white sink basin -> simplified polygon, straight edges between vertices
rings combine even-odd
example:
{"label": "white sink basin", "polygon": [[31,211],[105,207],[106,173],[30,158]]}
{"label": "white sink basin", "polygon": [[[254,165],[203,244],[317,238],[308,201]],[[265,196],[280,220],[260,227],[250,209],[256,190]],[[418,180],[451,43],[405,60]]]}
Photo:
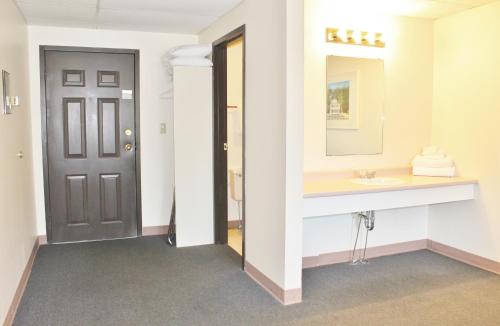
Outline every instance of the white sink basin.
{"label": "white sink basin", "polygon": [[375,177],[373,178],[359,178],[351,179],[351,182],[357,184],[365,185],[380,186],[385,186],[396,185],[404,183],[404,181],[398,178],[390,177]]}

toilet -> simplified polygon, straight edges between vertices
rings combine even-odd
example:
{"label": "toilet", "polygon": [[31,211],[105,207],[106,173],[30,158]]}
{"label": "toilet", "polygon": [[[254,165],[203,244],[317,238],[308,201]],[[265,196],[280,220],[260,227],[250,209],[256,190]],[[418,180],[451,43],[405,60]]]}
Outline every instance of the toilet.
{"label": "toilet", "polygon": [[242,168],[237,168],[235,169],[229,169],[229,181],[230,195],[233,200],[237,202],[238,206],[238,227],[240,230],[242,225],[241,218],[241,203],[243,199],[242,189],[243,191]]}

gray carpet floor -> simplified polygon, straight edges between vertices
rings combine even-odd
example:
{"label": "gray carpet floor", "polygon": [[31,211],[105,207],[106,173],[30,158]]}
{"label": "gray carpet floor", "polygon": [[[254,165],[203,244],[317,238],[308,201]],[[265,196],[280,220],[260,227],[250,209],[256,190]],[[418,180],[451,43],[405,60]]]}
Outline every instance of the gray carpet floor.
{"label": "gray carpet floor", "polygon": [[147,237],[137,239],[45,246],[39,249],[32,273],[13,325],[421,325],[500,325],[500,277],[424,250],[416,252],[375,259],[368,265],[356,266],[341,264],[305,270],[303,274],[303,303],[285,307],[277,302],[240,270],[240,257],[227,246],[208,246],[178,249],[169,247],[160,237]]}

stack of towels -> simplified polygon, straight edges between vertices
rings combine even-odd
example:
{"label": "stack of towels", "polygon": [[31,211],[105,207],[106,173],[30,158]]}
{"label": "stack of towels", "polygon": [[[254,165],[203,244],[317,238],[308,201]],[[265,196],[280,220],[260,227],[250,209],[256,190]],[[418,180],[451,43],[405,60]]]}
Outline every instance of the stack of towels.
{"label": "stack of towels", "polygon": [[213,65],[211,60],[207,57],[212,53],[212,46],[209,44],[197,44],[195,45],[189,45],[179,46],[172,49],[164,56],[164,59],[170,67],[179,66],[209,67]]}
{"label": "stack of towels", "polygon": [[416,156],[412,162],[413,171],[413,175],[422,176],[428,176],[451,177],[455,176],[455,167],[453,159],[446,154],[443,150],[438,148],[434,146],[424,148],[421,154]]}
{"label": "stack of towels", "polygon": [[171,99],[173,95],[173,67],[179,66],[202,67],[209,67],[213,66],[211,59],[208,58],[212,52],[212,45],[208,44],[196,44],[194,45],[184,45],[173,48],[166,53],[162,58],[163,63],[166,68],[168,80],[167,89],[159,96],[164,99]]}

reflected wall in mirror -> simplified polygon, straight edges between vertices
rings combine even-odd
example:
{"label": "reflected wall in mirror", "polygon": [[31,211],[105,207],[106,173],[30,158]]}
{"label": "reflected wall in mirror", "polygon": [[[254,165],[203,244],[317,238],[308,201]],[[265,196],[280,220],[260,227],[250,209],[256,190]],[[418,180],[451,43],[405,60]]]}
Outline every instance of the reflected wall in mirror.
{"label": "reflected wall in mirror", "polygon": [[3,70],[2,71],[2,113],[5,114],[10,114],[12,113],[11,108],[12,107],[10,101],[11,103],[10,84],[10,75],[7,71]]}
{"label": "reflected wall in mirror", "polygon": [[384,62],[380,59],[369,59],[334,56],[327,56],[326,69],[326,93],[326,156],[382,154],[383,148],[383,127],[384,95],[385,91],[384,84]]}

